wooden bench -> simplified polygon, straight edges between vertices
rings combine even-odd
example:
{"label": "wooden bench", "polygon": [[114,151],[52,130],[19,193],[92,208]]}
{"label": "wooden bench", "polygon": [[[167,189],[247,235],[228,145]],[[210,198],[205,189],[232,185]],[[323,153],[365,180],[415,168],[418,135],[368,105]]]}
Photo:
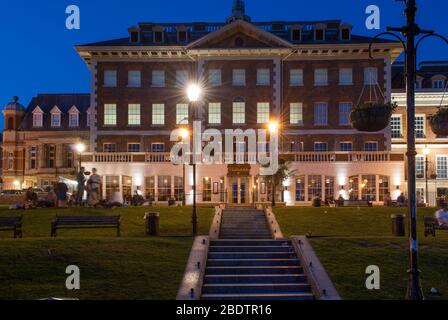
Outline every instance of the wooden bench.
{"label": "wooden bench", "polygon": [[13,231],[14,233],[14,238],[18,238],[16,237],[22,238],[22,216],[18,217],[0,217],[0,231]]}
{"label": "wooden bench", "polygon": [[117,229],[117,237],[120,237],[121,219],[120,215],[116,216],[56,216],[53,220],[51,224],[51,237],[57,237],[57,229],[94,229],[113,228]]}
{"label": "wooden bench", "polygon": [[424,217],[425,233],[424,233],[426,238],[427,237],[431,234],[434,238],[436,235],[436,230],[447,230],[448,232],[448,227],[441,227],[439,224],[438,220],[434,217]]}
{"label": "wooden bench", "polygon": [[345,200],[343,204],[344,207],[373,207],[373,203],[369,201],[359,200]]}

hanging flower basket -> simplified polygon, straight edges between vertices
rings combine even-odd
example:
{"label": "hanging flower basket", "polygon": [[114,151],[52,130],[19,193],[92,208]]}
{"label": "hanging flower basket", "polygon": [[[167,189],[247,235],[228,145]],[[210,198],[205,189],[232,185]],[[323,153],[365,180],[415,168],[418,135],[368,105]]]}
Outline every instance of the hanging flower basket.
{"label": "hanging flower basket", "polygon": [[361,103],[354,107],[350,115],[350,121],[353,128],[359,131],[364,132],[376,132],[380,131],[384,129],[389,125],[391,116],[397,105],[396,103],[379,103],[370,102],[366,103]]}
{"label": "hanging flower basket", "polygon": [[433,132],[438,136],[448,136],[448,107],[441,107],[443,108],[439,108],[438,112],[436,114],[429,117],[431,127]]}

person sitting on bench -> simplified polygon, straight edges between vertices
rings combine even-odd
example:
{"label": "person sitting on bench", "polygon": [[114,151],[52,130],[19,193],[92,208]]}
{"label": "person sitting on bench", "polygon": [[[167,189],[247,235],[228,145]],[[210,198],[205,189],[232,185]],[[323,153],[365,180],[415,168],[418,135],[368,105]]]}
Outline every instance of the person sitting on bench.
{"label": "person sitting on bench", "polygon": [[448,205],[445,203],[442,204],[442,209],[438,210],[435,214],[435,218],[438,220],[440,228],[441,227],[448,228]]}

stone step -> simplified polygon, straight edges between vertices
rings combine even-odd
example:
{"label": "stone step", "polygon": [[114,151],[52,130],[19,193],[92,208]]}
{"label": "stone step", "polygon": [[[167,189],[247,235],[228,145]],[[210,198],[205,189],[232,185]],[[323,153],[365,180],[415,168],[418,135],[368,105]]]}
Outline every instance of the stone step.
{"label": "stone step", "polygon": [[202,300],[208,300],[227,301],[225,300],[232,301],[230,300],[239,301],[262,301],[264,300],[269,301],[273,301],[278,300],[285,301],[289,300],[290,301],[306,301],[315,300],[313,295],[309,293],[290,293],[286,294],[206,294],[202,295]]}
{"label": "stone step", "polygon": [[275,246],[210,246],[209,251],[210,252],[292,252],[294,251],[292,247],[288,246],[283,247]]}
{"label": "stone step", "polygon": [[206,275],[204,279],[206,284],[220,284],[218,283],[227,284],[251,284],[274,283],[306,283],[307,279],[304,274],[283,274],[278,275],[260,274],[254,275]]}
{"label": "stone step", "polygon": [[299,261],[296,257],[292,259],[235,259],[231,260],[227,259],[208,259],[207,266],[299,266]]}
{"label": "stone step", "polygon": [[254,240],[266,240],[274,238],[270,235],[253,235],[253,236],[244,234],[246,235],[226,235],[220,236],[221,239],[226,240],[230,240],[243,238]]}
{"label": "stone step", "polygon": [[206,268],[206,275],[239,275],[246,274],[250,275],[263,274],[303,274],[303,268],[298,266],[245,266],[210,266]]}
{"label": "stone step", "polygon": [[262,284],[203,284],[202,294],[257,294],[288,293],[311,293],[311,288],[309,284],[301,283],[266,283]]}
{"label": "stone step", "polygon": [[267,252],[269,253],[263,252],[221,252],[217,253],[213,252],[208,255],[208,259],[288,259],[295,258],[295,253],[273,252]]}
{"label": "stone step", "polygon": [[242,238],[238,239],[226,240],[217,240],[211,241],[210,245],[213,246],[233,246],[231,247],[238,246],[270,246],[287,247],[291,247],[292,245],[291,241],[287,240],[268,240],[270,239],[262,240],[250,240]]}

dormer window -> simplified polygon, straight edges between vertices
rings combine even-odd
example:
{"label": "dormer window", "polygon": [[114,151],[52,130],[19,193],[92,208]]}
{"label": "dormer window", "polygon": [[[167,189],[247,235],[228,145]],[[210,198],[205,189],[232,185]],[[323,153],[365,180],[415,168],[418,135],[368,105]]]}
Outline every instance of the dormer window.
{"label": "dormer window", "polygon": [[57,106],[56,106],[52,109],[51,114],[51,127],[60,127],[61,125],[61,112]]}
{"label": "dormer window", "polygon": [[69,110],[69,125],[72,129],[73,128],[79,127],[79,113],[78,109],[74,106]]}
{"label": "dormer window", "polygon": [[33,127],[38,128],[44,127],[43,126],[43,112],[38,106],[33,112]]}
{"label": "dormer window", "polygon": [[322,24],[318,24],[315,26],[314,33],[314,37],[315,41],[324,41],[325,39],[325,35],[326,25]]}
{"label": "dormer window", "polygon": [[179,29],[177,34],[178,38],[178,42],[181,43],[186,43],[187,41],[187,30],[183,28],[181,29]]}
{"label": "dormer window", "polygon": [[137,31],[131,31],[130,34],[130,42],[133,43],[138,43],[139,41],[139,32]]}
{"label": "dormer window", "polygon": [[436,75],[432,77],[432,88],[435,89],[443,89],[445,88],[445,84],[446,78],[442,75]]}
{"label": "dormer window", "polygon": [[351,39],[351,34],[352,26],[348,24],[343,24],[340,28],[340,39],[343,41],[350,41]]}
{"label": "dormer window", "polygon": [[164,41],[164,31],[163,27],[154,27],[153,30],[153,42],[156,43],[163,43]]}
{"label": "dormer window", "polygon": [[302,30],[301,26],[295,26],[291,28],[291,40],[294,42],[300,42],[302,38]]}

